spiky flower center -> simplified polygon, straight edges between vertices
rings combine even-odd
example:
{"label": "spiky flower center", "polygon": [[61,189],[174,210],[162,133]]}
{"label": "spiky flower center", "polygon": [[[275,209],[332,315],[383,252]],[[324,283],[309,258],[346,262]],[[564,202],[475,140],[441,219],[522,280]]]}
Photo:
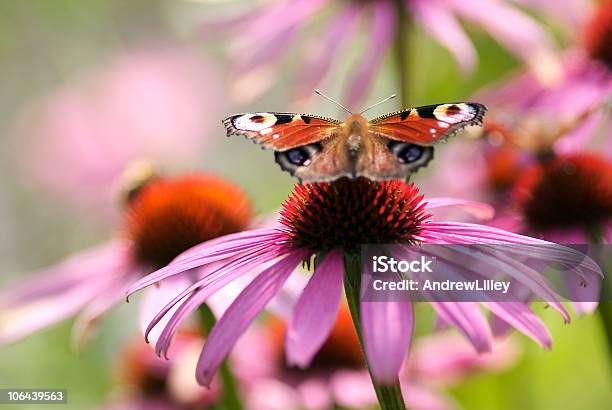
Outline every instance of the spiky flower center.
{"label": "spiky flower center", "polygon": [[602,224],[612,221],[612,164],[609,160],[594,154],[580,154],[558,157],[543,165],[537,165],[530,168],[519,178],[514,190],[514,194],[523,212],[526,221],[531,228],[537,231],[544,231],[550,229],[577,228],[584,228],[590,232],[601,229]]}
{"label": "spiky flower center", "polygon": [[126,230],[128,235],[134,242],[136,259],[140,262],[154,268],[163,267],[184,251],[195,245],[214,238],[246,229],[252,217],[251,205],[244,192],[232,183],[213,175],[195,174],[173,178],[158,178],[146,184],[129,203],[126,220]]}
{"label": "spiky flower center", "polygon": [[612,69],[612,1],[603,1],[596,11],[592,18],[585,27],[584,36],[585,46],[592,58],[602,62]]}
{"label": "spiky flower center", "polygon": [[420,233],[423,224],[429,217],[424,210],[423,196],[419,195],[418,190],[414,185],[398,181],[374,182],[362,177],[354,180],[343,178],[331,183],[312,183],[296,186],[287,201],[283,204],[280,221],[285,227],[291,242],[297,246],[308,248],[316,252],[334,249],[342,249],[348,251],[356,251],[363,244],[407,243],[416,243],[415,237]]}

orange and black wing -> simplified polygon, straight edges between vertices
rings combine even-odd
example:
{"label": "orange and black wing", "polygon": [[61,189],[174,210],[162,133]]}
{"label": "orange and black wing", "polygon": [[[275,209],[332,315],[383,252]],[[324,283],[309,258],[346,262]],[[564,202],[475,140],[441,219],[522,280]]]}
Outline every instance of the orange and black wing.
{"label": "orange and black wing", "polygon": [[284,151],[303,146],[313,144],[332,136],[341,122],[333,119],[323,117],[301,114],[260,112],[256,113],[237,114],[222,120],[228,136],[240,135],[252,140],[267,149],[272,149],[276,151]]}
{"label": "orange and black wing", "polygon": [[482,125],[483,118],[487,108],[482,104],[470,102],[429,105],[405,110],[382,116],[370,121],[370,133],[396,141],[429,146],[446,139],[465,127],[471,125]]}

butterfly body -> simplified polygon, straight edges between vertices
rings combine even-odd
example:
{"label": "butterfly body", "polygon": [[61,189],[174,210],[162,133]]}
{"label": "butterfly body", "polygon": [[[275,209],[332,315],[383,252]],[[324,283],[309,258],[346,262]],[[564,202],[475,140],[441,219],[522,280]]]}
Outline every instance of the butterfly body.
{"label": "butterfly body", "polygon": [[419,107],[382,116],[370,121],[360,114],[353,114],[343,121],[317,116],[287,113],[255,113],[237,114],[223,120],[228,136],[241,135],[253,140],[264,148],[275,150],[275,160],[281,168],[302,181],[330,181],[343,177],[356,178],[362,176],[374,180],[405,179],[412,173],[424,166],[433,158],[433,145],[445,139],[467,125],[480,125],[486,108],[478,103],[457,103]]}

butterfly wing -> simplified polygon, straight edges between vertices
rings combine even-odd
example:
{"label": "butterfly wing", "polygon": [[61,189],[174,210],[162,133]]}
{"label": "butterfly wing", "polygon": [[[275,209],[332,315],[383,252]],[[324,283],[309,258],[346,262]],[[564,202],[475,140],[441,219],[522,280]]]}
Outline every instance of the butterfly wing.
{"label": "butterfly wing", "polygon": [[377,149],[366,151],[372,154],[362,156],[358,165],[360,174],[376,180],[386,179],[407,178],[418,169],[427,165],[433,158],[434,150],[433,145],[450,137],[468,125],[481,125],[486,109],[484,105],[476,103],[466,102],[461,103],[430,105],[405,110],[382,116],[370,121],[368,130],[369,140]]}
{"label": "butterfly wing", "polygon": [[281,168],[301,180],[314,181],[324,181],[338,178],[347,166],[342,158],[322,154],[328,152],[340,149],[335,137],[342,122],[333,119],[310,115],[287,113],[273,113],[261,112],[257,113],[236,114],[223,120],[228,136],[240,135],[252,140],[267,149],[273,149],[275,153],[275,159]]}
{"label": "butterfly wing", "polygon": [[227,131],[227,136],[240,135],[252,140],[267,149],[273,149],[277,151],[283,151],[298,147],[316,143],[331,136],[339,125],[340,121],[323,117],[290,113],[276,113],[261,112],[255,113],[237,114],[226,118],[223,123]]}
{"label": "butterfly wing", "polygon": [[431,105],[408,109],[376,118],[370,122],[370,132],[395,141],[411,143],[428,146],[444,140],[453,135],[465,127],[471,125],[482,125],[483,118],[487,108],[481,104],[469,102],[458,103]]}

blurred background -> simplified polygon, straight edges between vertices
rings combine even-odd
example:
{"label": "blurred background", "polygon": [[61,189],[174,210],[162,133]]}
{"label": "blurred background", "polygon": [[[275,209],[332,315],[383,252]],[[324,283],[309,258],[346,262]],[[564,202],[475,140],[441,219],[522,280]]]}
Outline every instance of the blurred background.
{"label": "blurred background", "polygon": [[[293,93],[304,79],[296,73],[317,48],[304,32],[284,50],[284,56],[268,55],[278,63],[273,69],[259,63],[260,71],[241,68],[241,64],[256,64],[245,57],[248,48],[235,46],[236,31],[231,22],[213,23],[263,5],[255,1],[86,0],[5,0],[0,3],[0,214],[0,285],[7,284],[65,256],[104,241],[120,229],[122,221],[118,178],[134,160],[149,160],[166,174],[197,170],[211,171],[235,181],[248,193],[259,215],[273,211],[285,200],[295,181],[276,166],[272,153],[239,138],[227,139],[221,120],[232,113],[250,111],[302,111],[342,118],[342,112],[324,100]],[[604,330],[597,316],[586,315],[565,326],[558,316],[540,306],[535,308],[549,327],[554,343],[548,352],[523,336],[518,336],[520,354],[515,364],[499,371],[469,376],[447,389],[459,406],[468,409],[609,409],[612,402],[612,375]],[[96,408],[109,401],[117,389],[117,369],[122,347],[138,333],[135,303],[118,307],[102,322],[98,336],[77,352],[70,345],[71,320],[15,343],[0,347],[0,387],[39,388],[67,388],[70,404],[49,407],[77,409]],[[364,107],[396,91],[405,94],[368,115],[373,116],[399,109],[402,103],[421,105],[469,99],[483,88],[512,76],[529,65],[479,25],[462,18],[462,24],[479,58],[471,70],[462,70],[451,53],[419,25],[411,24],[404,55],[402,82],[398,81],[398,59],[391,51],[381,56],[380,68],[356,104]],[[363,62],[362,47],[369,42],[368,28],[361,28],[351,40],[340,44],[341,55],[317,86],[341,102],[350,92],[352,73]],[[548,14],[517,1],[519,7],[548,33],[558,49],[572,46],[573,24],[554,13],[554,7]],[[414,177],[426,192],[440,193],[430,168]],[[326,18],[345,2],[329,3],[317,12]],[[417,322],[417,336],[431,332],[433,320]],[[439,161],[462,140],[457,138],[439,149]],[[314,16],[305,33],[323,32],[322,24]],[[1,406],[7,409],[36,408],[40,405]],[[585,0],[579,9],[589,14],[592,4]],[[425,306],[420,317],[431,316]],[[554,68],[542,75],[554,77]]]}

